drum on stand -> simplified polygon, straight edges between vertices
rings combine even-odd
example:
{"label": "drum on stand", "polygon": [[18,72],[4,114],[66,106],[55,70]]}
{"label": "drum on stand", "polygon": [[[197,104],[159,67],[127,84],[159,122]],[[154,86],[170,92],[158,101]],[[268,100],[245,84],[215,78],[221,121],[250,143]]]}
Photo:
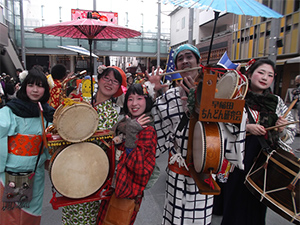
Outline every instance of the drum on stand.
{"label": "drum on stand", "polygon": [[109,172],[109,161],[107,155],[102,148],[95,144],[90,142],[83,142],[69,145],[66,147],[62,146],[59,150],[55,151],[50,161],[49,168],[49,174],[52,183],[57,192],[66,197],[77,199],[86,197],[98,191],[106,180]]}
{"label": "drum on stand", "polygon": [[300,224],[300,186],[299,182],[300,174],[300,160],[291,153],[280,149],[275,150],[269,154],[262,150],[256,160],[246,177],[245,184],[252,194],[254,194],[257,198],[274,211],[291,222],[296,224]]}
{"label": "drum on stand", "polygon": [[96,110],[88,103],[83,101],[79,102],[72,101],[75,103],[71,105],[60,105],[56,110],[53,116],[53,125],[57,132],[64,140],[75,143],[81,142],[85,140],[93,135],[97,129],[99,119]]}

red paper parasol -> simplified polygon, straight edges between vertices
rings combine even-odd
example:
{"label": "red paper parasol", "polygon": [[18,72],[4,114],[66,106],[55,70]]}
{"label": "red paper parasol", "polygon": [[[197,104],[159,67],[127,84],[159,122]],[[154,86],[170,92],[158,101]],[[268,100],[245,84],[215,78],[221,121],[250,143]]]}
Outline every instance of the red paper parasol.
{"label": "red paper parasol", "polygon": [[[88,18],[59,23],[52,25],[36,28],[34,30],[39,33],[63,37],[67,37],[77,39],[88,39],[90,48],[90,68],[92,72],[92,40],[97,39],[109,39],[130,38],[142,35],[137,31],[111,23],[105,22],[98,19],[93,19],[91,13],[88,13]],[[92,103],[93,101],[93,89],[91,86],[91,91]],[[91,85],[92,83],[92,73],[91,75]]]}

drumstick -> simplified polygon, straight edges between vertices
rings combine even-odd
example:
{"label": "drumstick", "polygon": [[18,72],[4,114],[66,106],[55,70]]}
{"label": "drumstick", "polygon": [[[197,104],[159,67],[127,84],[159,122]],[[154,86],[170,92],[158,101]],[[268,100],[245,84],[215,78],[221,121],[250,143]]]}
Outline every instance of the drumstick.
{"label": "drumstick", "polygon": [[40,109],[42,124],[42,135],[44,143],[44,145],[47,149],[48,146],[46,137],[45,132],[44,120],[43,115],[43,110],[42,106],[40,102],[38,102],[38,105]]}
{"label": "drumstick", "polygon": [[294,106],[298,100],[299,99],[294,99],[296,100],[292,100],[294,101],[292,102],[283,116],[283,118],[285,118],[289,112]]}
{"label": "drumstick", "polygon": [[294,121],[292,122],[291,122],[284,124],[274,126],[266,128],[265,129],[266,131],[270,130],[284,126],[286,126],[292,124],[299,123],[299,121]]}
{"label": "drumstick", "polygon": [[[266,131],[278,128],[284,126],[286,126],[292,124],[299,123],[299,121],[292,121],[294,122],[285,123],[287,124],[278,125],[266,128],[265,129]],[[253,135],[251,133],[247,133],[246,136]]]}
{"label": "drumstick", "polygon": [[192,67],[194,68],[189,68],[182,70],[178,70],[171,72],[164,73],[162,74],[158,74],[161,76],[169,75],[178,73],[191,71],[194,70],[200,69],[202,67]]}

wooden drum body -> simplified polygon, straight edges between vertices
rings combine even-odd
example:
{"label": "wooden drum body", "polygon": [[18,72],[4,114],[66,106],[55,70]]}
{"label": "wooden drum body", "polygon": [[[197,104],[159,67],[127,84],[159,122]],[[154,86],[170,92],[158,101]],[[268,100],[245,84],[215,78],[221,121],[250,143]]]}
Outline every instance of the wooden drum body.
{"label": "wooden drum body", "polygon": [[64,140],[75,143],[84,141],[85,140],[93,135],[97,129],[99,119],[96,110],[89,104],[85,102],[78,102],[71,105],[60,105],[56,110],[53,117],[53,125],[57,132]]}
{"label": "wooden drum body", "polygon": [[195,171],[198,173],[204,173],[208,174],[212,173],[217,174],[221,169],[223,160],[224,150],[223,139],[221,131],[218,123],[213,123],[203,122],[197,121],[195,125],[193,137],[193,160]]}
{"label": "wooden drum body", "polygon": [[279,149],[269,154],[264,151],[261,151],[256,161],[253,165],[246,177],[245,184],[250,191],[267,206],[279,214],[283,217],[296,224],[300,224],[300,187],[299,183],[300,171],[300,161],[292,154],[281,149]]}
{"label": "wooden drum body", "polygon": [[50,161],[49,168],[49,173],[51,181],[57,192],[66,197],[77,199],[86,197],[98,191],[106,180],[109,172],[109,161],[107,155],[102,149],[102,148],[95,144],[90,142],[83,142],[81,143],[77,143],[62,147],[54,153]]}

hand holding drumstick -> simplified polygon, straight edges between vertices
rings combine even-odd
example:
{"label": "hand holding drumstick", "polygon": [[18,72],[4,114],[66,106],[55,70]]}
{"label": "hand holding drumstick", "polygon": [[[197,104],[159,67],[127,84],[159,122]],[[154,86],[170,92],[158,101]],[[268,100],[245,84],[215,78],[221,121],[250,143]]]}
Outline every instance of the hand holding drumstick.
{"label": "hand holding drumstick", "polygon": [[271,127],[265,128],[261,125],[257,124],[247,124],[246,128],[247,136],[250,135],[257,135],[255,136],[265,135],[268,130],[276,129],[277,131],[277,128],[279,132],[282,132],[284,130],[285,126],[296,123],[300,123],[298,122],[300,121],[288,122],[285,118],[289,112],[293,107],[297,101],[294,100],[290,105],[286,112],[285,113],[282,117],[280,116],[276,122],[275,126]]}

